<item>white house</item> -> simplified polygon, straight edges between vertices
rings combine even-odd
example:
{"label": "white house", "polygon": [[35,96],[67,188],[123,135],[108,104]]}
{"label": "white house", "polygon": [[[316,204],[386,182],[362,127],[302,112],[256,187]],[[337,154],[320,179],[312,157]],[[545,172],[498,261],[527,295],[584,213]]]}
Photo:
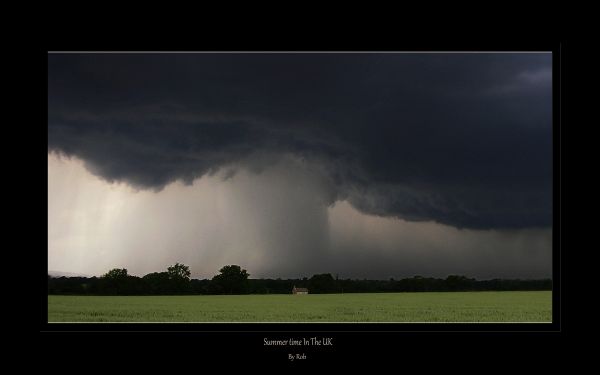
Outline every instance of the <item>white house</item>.
{"label": "white house", "polygon": [[308,294],[308,289],[306,288],[297,288],[294,286],[292,290],[292,294]]}

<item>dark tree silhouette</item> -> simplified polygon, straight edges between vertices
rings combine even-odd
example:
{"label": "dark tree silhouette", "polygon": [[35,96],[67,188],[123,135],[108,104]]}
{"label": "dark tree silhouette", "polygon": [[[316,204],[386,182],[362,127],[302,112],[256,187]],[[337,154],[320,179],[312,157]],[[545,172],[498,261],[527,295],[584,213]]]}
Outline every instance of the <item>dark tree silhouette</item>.
{"label": "dark tree silhouette", "polygon": [[309,285],[309,293],[334,293],[336,290],[336,282],[330,273],[322,274],[314,275],[310,278],[308,283]]}
{"label": "dark tree silhouette", "polygon": [[147,289],[150,294],[169,294],[171,291],[171,284],[168,272],[155,272],[146,275],[141,279],[143,279]]}
{"label": "dark tree silhouette", "polygon": [[341,279],[336,275],[335,279],[329,274],[314,275],[309,279],[249,279],[249,273],[236,265],[229,265],[222,268],[219,274],[211,279],[197,280],[190,280],[190,267],[177,263],[165,272],[158,272],[147,274],[143,278],[128,275],[127,269],[112,269],[101,277],[53,277],[48,274],[48,294],[95,295],[138,295],[201,294],[289,294],[293,287],[308,287],[310,293],[351,293],[459,291],[528,290],[552,290],[552,279],[530,280],[515,280],[497,279],[480,281],[460,275],[450,275],[445,279],[417,276],[402,279],[374,280],[363,280]]}
{"label": "dark tree silhouette", "polygon": [[473,285],[475,281],[474,279],[470,279],[464,276],[458,275],[449,275],[446,279],[446,285],[449,291],[462,291],[472,289],[472,285]]}
{"label": "dark tree silhouette", "polygon": [[114,268],[116,269],[112,269],[102,276],[103,278],[108,279],[117,280],[121,280],[125,279],[128,275],[128,273],[127,269],[120,269]]}
{"label": "dark tree silhouette", "polygon": [[184,293],[185,294],[190,291],[190,271],[188,266],[181,264],[177,263],[167,269],[167,273],[169,280],[169,289],[171,293],[178,294]]}
{"label": "dark tree silhouette", "polygon": [[182,279],[188,281],[189,281],[191,273],[190,272],[189,267],[183,264],[176,263],[176,264],[170,267],[168,267],[168,273],[170,278],[175,279]]}
{"label": "dark tree silhouette", "polygon": [[[128,275],[127,269],[112,269],[100,278],[100,284],[98,285],[99,293],[104,294],[113,294],[124,295],[141,294],[144,289],[143,281],[138,277]],[[82,284],[84,290],[90,289],[94,290],[94,286],[90,284]]]}
{"label": "dark tree silhouette", "polygon": [[216,289],[220,290],[226,294],[242,294],[247,292],[248,280],[249,275],[246,270],[237,265],[227,265],[220,269],[220,274],[214,276],[212,280],[215,284]]}

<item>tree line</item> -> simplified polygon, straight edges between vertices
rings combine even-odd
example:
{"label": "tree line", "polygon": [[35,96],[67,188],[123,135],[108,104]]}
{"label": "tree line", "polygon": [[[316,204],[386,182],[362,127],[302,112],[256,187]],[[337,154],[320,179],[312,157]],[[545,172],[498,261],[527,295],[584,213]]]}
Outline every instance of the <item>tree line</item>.
{"label": "tree line", "polygon": [[340,279],[329,273],[314,275],[310,278],[294,279],[250,279],[248,272],[237,265],[226,265],[211,279],[191,279],[189,266],[177,263],[163,272],[154,272],[141,277],[129,275],[127,269],[113,269],[100,277],[53,277],[48,274],[48,294],[100,295],[176,295],[199,294],[213,295],[220,294],[289,294],[294,286],[308,288],[310,293],[366,293],[389,292],[432,292],[455,291],[508,291],[531,290],[552,290],[552,279],[529,280],[507,279],[479,280],[459,275],[451,275],[444,279],[417,276],[396,280]]}

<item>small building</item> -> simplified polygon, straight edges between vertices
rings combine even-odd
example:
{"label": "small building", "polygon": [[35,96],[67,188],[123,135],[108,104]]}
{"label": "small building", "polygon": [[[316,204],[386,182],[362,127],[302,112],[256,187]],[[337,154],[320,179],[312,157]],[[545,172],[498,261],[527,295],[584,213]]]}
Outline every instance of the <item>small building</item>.
{"label": "small building", "polygon": [[308,289],[306,288],[298,288],[294,286],[292,290],[292,294],[308,294]]}

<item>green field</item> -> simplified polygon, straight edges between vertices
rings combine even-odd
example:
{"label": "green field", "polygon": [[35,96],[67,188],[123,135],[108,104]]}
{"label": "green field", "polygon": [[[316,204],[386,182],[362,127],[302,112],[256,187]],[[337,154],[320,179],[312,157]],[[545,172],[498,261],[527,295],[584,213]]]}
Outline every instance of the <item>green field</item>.
{"label": "green field", "polygon": [[308,295],[164,296],[72,296],[54,295],[48,296],[48,322],[55,322],[551,322],[551,291],[534,291],[529,292],[461,292],[427,293],[318,294]]}

